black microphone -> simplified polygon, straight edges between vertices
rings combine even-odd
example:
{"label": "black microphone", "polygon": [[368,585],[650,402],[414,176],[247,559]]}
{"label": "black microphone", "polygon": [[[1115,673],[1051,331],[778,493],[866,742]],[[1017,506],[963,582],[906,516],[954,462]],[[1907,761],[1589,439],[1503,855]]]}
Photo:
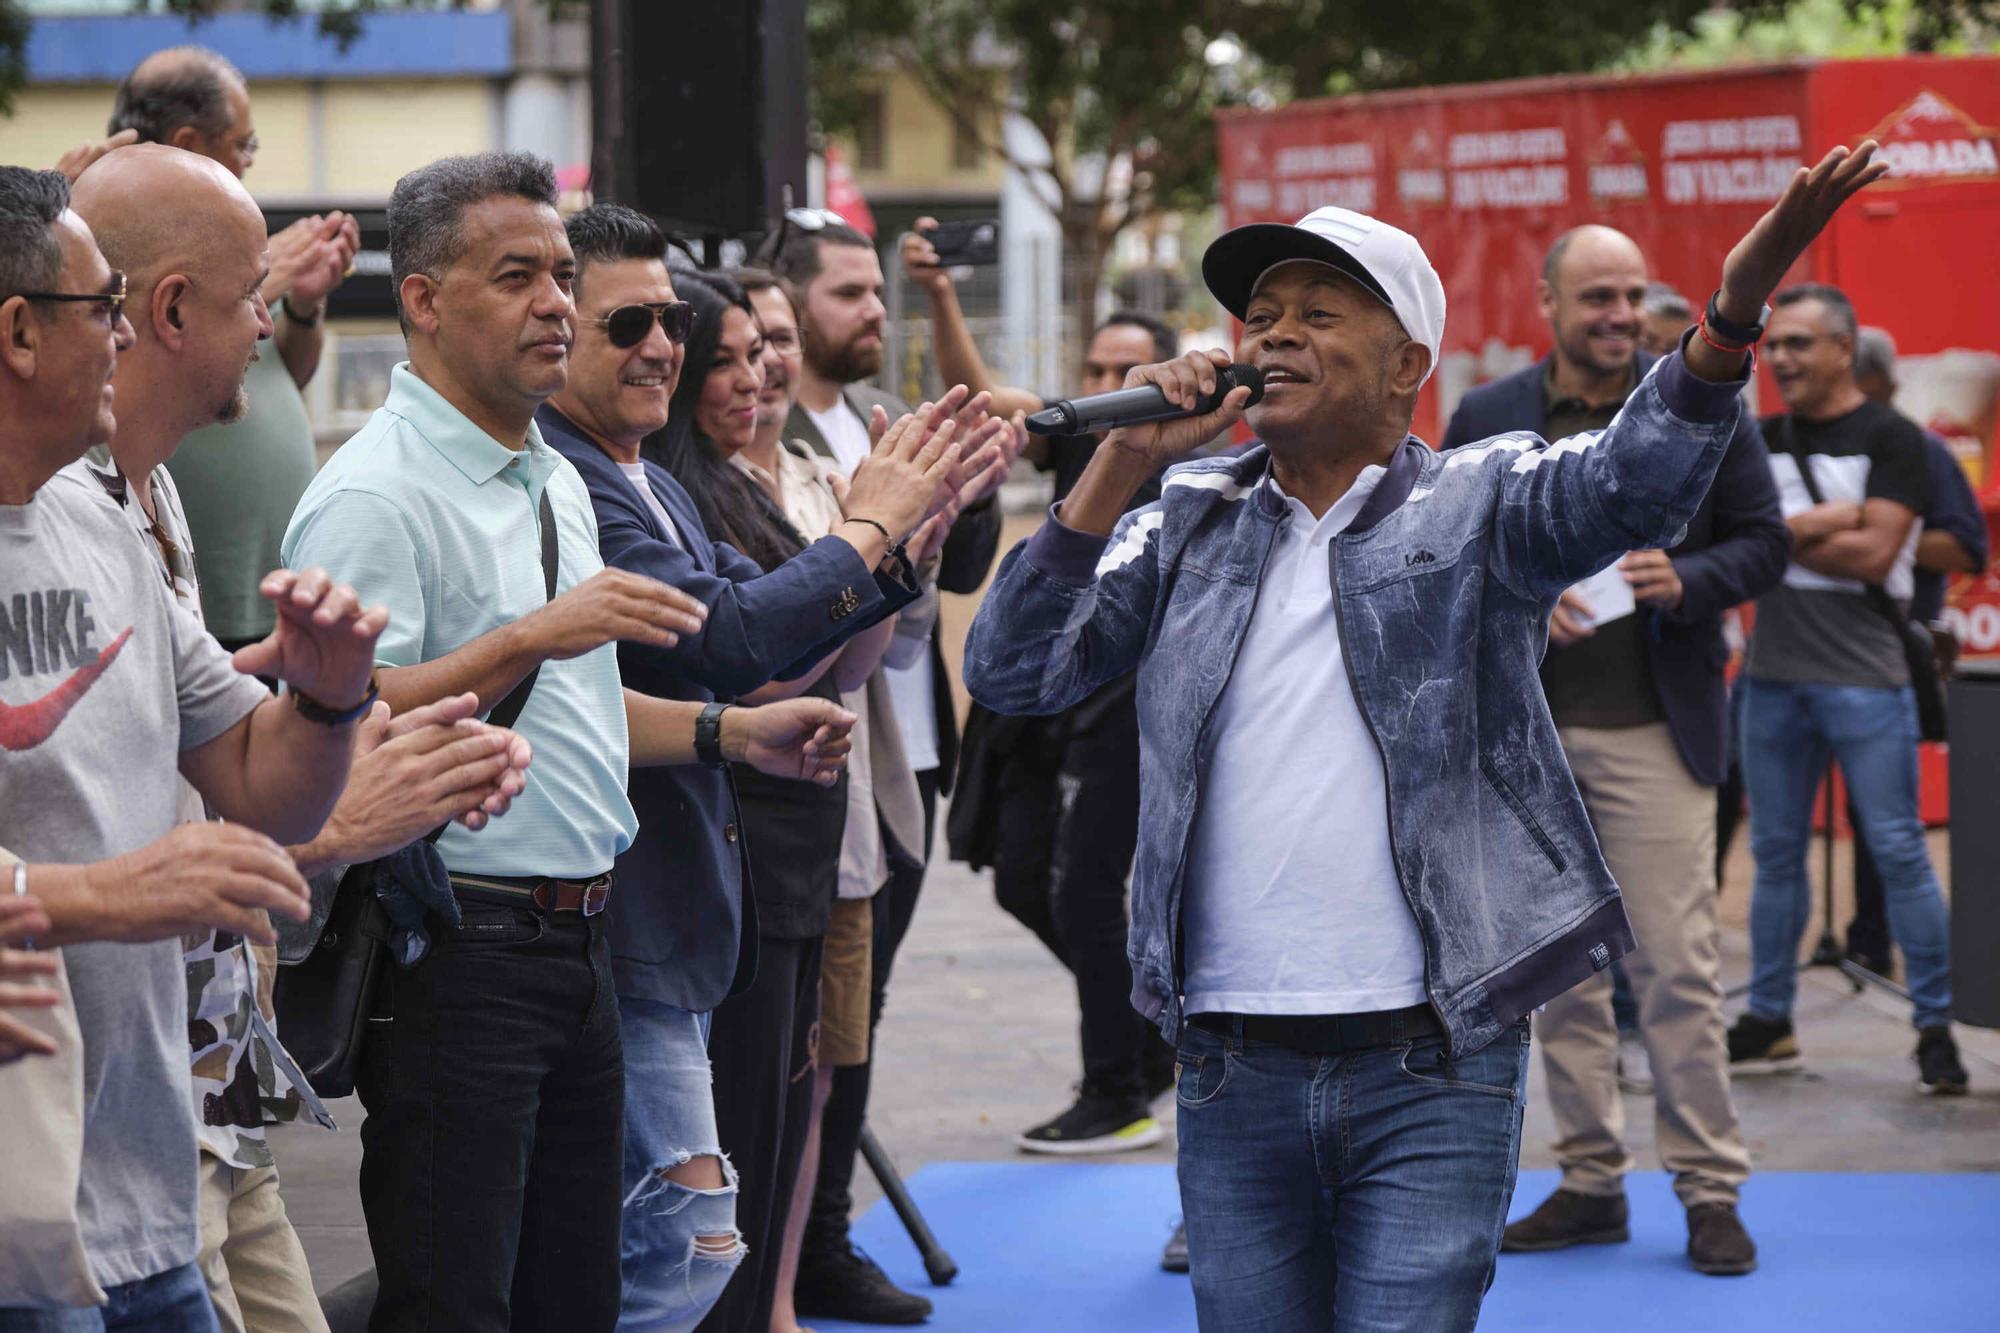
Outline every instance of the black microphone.
{"label": "black microphone", "polygon": [[1170,403],[1161,388],[1152,384],[1095,395],[1059,400],[1026,418],[1026,429],[1039,435],[1068,435],[1106,431],[1125,426],[1206,415],[1217,410],[1228,393],[1241,386],[1251,390],[1247,406],[1259,403],[1264,391],[1264,375],[1254,366],[1237,362],[1219,371],[1215,391],[1199,398],[1193,408],[1181,408]]}

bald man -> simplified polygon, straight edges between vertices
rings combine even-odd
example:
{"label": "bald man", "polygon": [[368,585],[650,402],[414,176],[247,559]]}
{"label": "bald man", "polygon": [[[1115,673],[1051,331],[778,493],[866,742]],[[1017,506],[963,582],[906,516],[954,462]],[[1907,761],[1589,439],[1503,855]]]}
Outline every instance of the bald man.
{"label": "bald man", "polygon": [[[276,328],[271,343],[249,373],[249,410],[240,420],[197,430],[184,439],[173,470],[191,527],[203,553],[202,601],[208,629],[230,648],[254,642],[270,631],[273,614],[258,589],[264,573],[280,564],[278,549],[285,526],[317,467],[314,433],[302,393],[320,365],[327,297],[342,282],[359,246],[359,231],[351,216],[337,212],[303,218],[269,237],[270,270],[262,289]],[[237,179],[248,175],[259,149],[250,93],[239,71],[219,53],[197,46],[179,46],[153,53],[135,67],[117,91],[106,142],[78,149],[61,164],[73,180],[106,147],[132,140],[175,147],[212,159]]]}
{"label": "bald man", "polygon": [[[1674,549],[1634,551],[1609,571],[1564,594],[1551,619],[1542,676],[1545,696],[1607,862],[1623,892],[1638,948],[1623,960],[1637,1003],[1640,1034],[1652,1061],[1658,1149],[1688,1215],[1688,1255],[1696,1270],[1715,1275],[1748,1273],[1757,1253],[1735,1210],[1750,1164],[1730,1094],[1719,975],[1714,856],[1717,785],[1726,773],[1723,612],[1771,587],[1783,573],[1790,544],[1756,423],[1744,413],[1706,499]],[[1562,234],[1548,252],[1537,294],[1555,346],[1542,362],[1466,395],[1445,433],[1446,449],[1509,431],[1530,431],[1553,440],[1604,430],[1655,360],[1639,350],[1648,280],[1646,260],[1632,239],[1610,228],[1586,225]],[[1634,1163],[1624,1145],[1610,974],[1602,971],[1550,1003],[1534,1023],[1549,1082],[1563,1183],[1536,1211],[1505,1229],[1502,1251],[1546,1250],[1630,1238],[1623,1177]]]}
{"label": "bald man", "polygon": [[213,160],[178,148],[144,144],[114,150],[82,173],[73,189],[73,208],[90,225],[108,262],[128,276],[127,311],[135,330],[136,343],[120,360],[114,380],[114,398],[126,406],[109,449],[149,515],[155,510],[150,489],[152,473],[172,456],[184,436],[199,427],[241,420],[248,408],[244,376],[274,327],[260,288],[270,269],[263,214],[237,179]]}

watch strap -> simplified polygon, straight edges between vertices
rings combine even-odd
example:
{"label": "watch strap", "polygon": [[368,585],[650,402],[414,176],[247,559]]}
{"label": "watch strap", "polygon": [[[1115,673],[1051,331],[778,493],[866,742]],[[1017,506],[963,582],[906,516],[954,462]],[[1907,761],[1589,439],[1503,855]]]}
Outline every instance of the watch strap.
{"label": "watch strap", "polygon": [[1755,346],[1763,337],[1773,309],[1767,304],[1761,307],[1756,323],[1752,327],[1734,324],[1722,316],[1719,307],[1719,287],[1709,298],[1701,323],[1707,334],[1714,336],[1703,339],[1712,345],[1723,344],[1730,350],[1744,350]]}
{"label": "watch strap", "polygon": [[720,731],[722,715],[733,705],[712,700],[705,705],[695,721],[695,751],[699,761],[712,767],[723,767],[726,762],[721,749]]}
{"label": "watch strap", "polygon": [[367,690],[360,702],[350,708],[342,710],[333,709],[297,690],[290,691],[290,695],[294,708],[309,721],[328,726],[341,726],[357,721],[367,714],[379,697],[379,684],[376,675],[371,672]]}

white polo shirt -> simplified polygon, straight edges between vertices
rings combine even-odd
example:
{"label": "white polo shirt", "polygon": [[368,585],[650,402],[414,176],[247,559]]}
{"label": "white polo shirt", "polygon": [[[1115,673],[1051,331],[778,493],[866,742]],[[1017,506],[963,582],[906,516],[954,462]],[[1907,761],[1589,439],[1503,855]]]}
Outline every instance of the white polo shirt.
{"label": "white polo shirt", "polygon": [[1183,902],[1186,1012],[1315,1015],[1395,1009],[1425,1002],[1423,948],[1416,923],[1398,882],[1390,845],[1385,775],[1379,751],[1352,695],[1332,595],[1329,543],[1351,523],[1385,472],[1371,465],[1321,519],[1268,480],[1289,511],[1262,574],[1256,604],[1233,671],[1208,723],[1213,746],[1201,787]]}

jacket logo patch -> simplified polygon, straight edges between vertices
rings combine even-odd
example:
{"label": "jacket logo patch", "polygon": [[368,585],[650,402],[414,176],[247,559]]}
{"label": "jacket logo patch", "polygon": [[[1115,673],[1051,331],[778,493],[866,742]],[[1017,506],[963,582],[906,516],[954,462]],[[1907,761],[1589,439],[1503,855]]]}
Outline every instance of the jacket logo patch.
{"label": "jacket logo patch", "polygon": [[1431,564],[1435,563],[1437,559],[1436,555],[1428,550],[1420,549],[1405,555],[1406,568],[1411,566]]}
{"label": "jacket logo patch", "polygon": [[1611,960],[1607,946],[1602,943],[1592,945],[1589,953],[1595,971],[1601,971],[1608,967]]}

